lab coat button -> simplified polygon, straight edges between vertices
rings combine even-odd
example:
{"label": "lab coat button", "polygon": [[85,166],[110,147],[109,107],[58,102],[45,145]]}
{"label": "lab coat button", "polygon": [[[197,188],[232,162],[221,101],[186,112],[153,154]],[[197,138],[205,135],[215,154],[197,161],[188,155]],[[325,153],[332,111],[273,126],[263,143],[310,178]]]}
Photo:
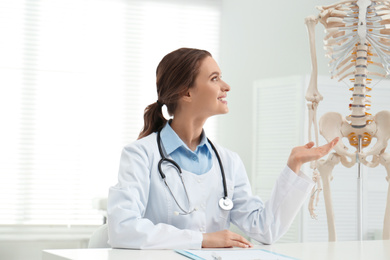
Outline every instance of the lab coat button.
{"label": "lab coat button", "polygon": [[197,179],[197,182],[200,183],[203,181],[201,179]]}
{"label": "lab coat button", "polygon": [[201,232],[205,232],[205,230],[202,226],[199,230]]}

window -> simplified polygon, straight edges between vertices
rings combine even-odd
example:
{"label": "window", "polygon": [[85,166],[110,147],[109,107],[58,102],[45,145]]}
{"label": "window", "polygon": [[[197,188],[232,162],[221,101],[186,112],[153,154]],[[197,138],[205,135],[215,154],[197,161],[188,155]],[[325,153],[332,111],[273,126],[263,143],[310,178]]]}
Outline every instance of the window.
{"label": "window", "polygon": [[[135,140],[143,125],[143,109],[156,100],[155,87],[155,70],[158,63],[165,54],[182,46],[208,49],[218,61],[219,29],[221,3],[217,0],[186,1],[112,0],[3,0],[0,4],[0,116],[1,123],[0,134],[0,224],[49,224],[54,225],[101,224],[101,217],[92,206],[93,198],[107,196],[108,187],[116,182],[120,153],[123,146]],[[215,122],[210,121],[206,129],[209,136],[214,139]]]}

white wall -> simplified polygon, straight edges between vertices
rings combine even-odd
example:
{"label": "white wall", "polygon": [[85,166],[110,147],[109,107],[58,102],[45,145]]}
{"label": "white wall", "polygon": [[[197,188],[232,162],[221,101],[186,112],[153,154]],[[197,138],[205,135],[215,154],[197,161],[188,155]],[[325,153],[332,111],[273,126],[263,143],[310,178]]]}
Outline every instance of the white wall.
{"label": "white wall", "polygon": [[[260,79],[271,78],[282,76],[310,74],[311,66],[308,37],[304,20],[306,16],[313,14],[317,15],[318,11],[315,6],[331,4],[338,1],[322,0],[304,0],[294,1],[288,0],[276,1],[254,0],[223,0],[221,46],[219,63],[222,71],[224,80],[231,85],[231,91],[228,95],[228,99],[230,112],[226,115],[219,116],[218,142],[240,154],[249,175],[252,170],[252,110],[253,106],[252,101],[253,82]],[[317,49],[319,70],[319,74],[327,75],[328,71],[327,66],[328,61],[324,56],[324,51],[322,47],[322,40],[324,36],[322,23],[316,26]],[[277,103],[277,97],[269,97],[274,99]],[[265,121],[264,127],[273,127],[267,126]]]}

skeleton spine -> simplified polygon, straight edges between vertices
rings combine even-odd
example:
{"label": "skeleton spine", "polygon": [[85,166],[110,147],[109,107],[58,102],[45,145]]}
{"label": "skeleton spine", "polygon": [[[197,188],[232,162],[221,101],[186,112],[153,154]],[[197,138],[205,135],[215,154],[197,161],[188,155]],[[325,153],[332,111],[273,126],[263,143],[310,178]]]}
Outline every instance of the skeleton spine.
{"label": "skeleton spine", "polygon": [[350,105],[350,109],[352,110],[351,119],[351,126],[355,128],[362,128],[366,126],[366,108],[367,104],[366,103],[367,99],[366,92],[368,91],[367,84],[367,73],[368,45],[359,43],[356,50],[357,52],[355,64],[354,87],[352,88],[353,92],[352,98],[352,102]]}

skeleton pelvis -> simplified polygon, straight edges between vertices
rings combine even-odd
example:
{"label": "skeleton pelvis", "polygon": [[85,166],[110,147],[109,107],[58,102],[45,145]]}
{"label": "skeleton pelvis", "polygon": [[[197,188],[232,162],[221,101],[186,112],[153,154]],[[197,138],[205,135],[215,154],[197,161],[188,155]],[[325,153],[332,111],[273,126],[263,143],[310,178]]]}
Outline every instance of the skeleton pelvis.
{"label": "skeleton pelvis", "polygon": [[371,142],[373,136],[375,135],[377,128],[376,122],[374,121],[367,125],[363,128],[353,128],[350,123],[348,123],[345,117],[338,113],[334,112],[329,112],[322,116],[319,123],[320,131],[321,135],[323,135],[328,142],[337,137],[343,138],[344,137],[348,138],[350,145],[356,147],[358,146],[358,140],[360,135],[362,139],[362,146],[364,147],[368,146]]}
{"label": "skeleton pelvis", "polygon": [[[359,136],[361,137],[362,148],[369,146],[373,138],[377,139],[376,144],[367,152],[362,152],[361,157],[364,158],[370,155],[378,156],[386,149],[388,140],[390,139],[390,111],[381,111],[374,116],[372,121],[363,128],[353,128],[343,115],[335,112],[330,112],[323,115],[319,122],[319,129],[322,136],[329,142],[336,137],[343,138],[347,138],[351,146],[358,148]],[[349,161],[351,167],[354,161],[356,155],[356,151],[352,152],[348,151],[348,147],[345,146],[343,142],[339,142],[334,149],[341,158],[343,162],[343,157],[349,157],[351,161]]]}

